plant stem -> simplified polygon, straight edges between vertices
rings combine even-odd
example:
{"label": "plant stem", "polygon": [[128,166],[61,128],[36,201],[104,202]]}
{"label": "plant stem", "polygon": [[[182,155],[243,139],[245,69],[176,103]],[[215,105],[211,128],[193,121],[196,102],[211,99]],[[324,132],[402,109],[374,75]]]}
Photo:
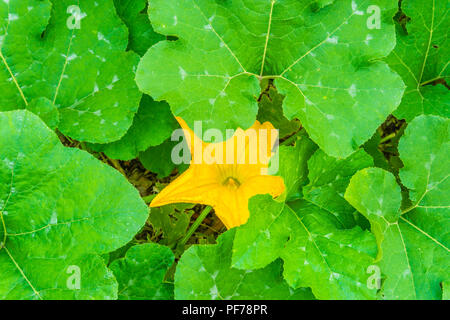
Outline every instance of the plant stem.
{"label": "plant stem", "polygon": [[182,239],[180,242],[180,243],[183,247],[201,224],[212,209],[210,206],[208,206],[204,208],[204,209],[191,226],[186,234]]}
{"label": "plant stem", "polygon": [[380,140],[379,144],[381,144],[389,140],[390,140],[396,136],[396,135],[395,131],[394,133],[392,133],[389,135],[385,137]]}
{"label": "plant stem", "polygon": [[302,132],[301,127],[297,132],[292,135],[282,142],[281,141],[280,146],[285,146],[290,145],[293,141],[294,143],[297,139],[297,138],[301,132],[301,130]]}
{"label": "plant stem", "polygon": [[420,84],[420,86],[424,86],[428,84],[432,83],[438,80],[443,79],[441,78],[443,77],[439,76],[438,77],[428,80]]}
{"label": "plant stem", "polygon": [[118,161],[117,160],[108,158],[111,164],[121,173],[126,177],[127,176],[125,172]]}

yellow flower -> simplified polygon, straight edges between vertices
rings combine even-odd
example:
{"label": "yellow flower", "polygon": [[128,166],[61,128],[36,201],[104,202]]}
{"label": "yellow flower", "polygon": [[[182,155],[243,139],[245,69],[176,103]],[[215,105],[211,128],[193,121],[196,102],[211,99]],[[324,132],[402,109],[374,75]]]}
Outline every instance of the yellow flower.
{"label": "yellow flower", "polygon": [[216,143],[206,143],[196,136],[183,119],[177,118],[183,130],[191,155],[190,167],[181,175],[160,192],[153,200],[149,206],[154,207],[175,203],[195,203],[209,205],[214,208],[216,214],[228,229],[246,223],[249,217],[248,200],[258,194],[270,194],[275,197],[283,193],[285,189],[282,177],[268,175],[267,172],[270,158],[273,154],[272,149],[278,134],[270,122],[260,124],[257,120],[253,126],[245,131],[241,129],[237,129],[233,136],[224,142]]}

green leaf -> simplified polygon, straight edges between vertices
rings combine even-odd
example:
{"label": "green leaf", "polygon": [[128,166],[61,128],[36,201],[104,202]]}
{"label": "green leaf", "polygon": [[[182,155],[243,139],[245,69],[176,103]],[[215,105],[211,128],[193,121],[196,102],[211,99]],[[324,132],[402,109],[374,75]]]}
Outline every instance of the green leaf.
{"label": "green leaf", "polygon": [[172,159],[172,150],[180,143],[184,143],[185,139],[181,142],[175,142],[168,139],[160,145],[153,147],[148,148],[147,150],[139,154],[139,159],[142,163],[144,167],[148,170],[157,174],[158,178],[164,178],[168,176],[172,173],[175,168],[178,168],[180,174],[190,165],[187,163],[175,164]]}
{"label": "green leaf", "polygon": [[52,129],[58,128],[59,120],[59,114],[58,110],[51,101],[46,98],[42,97],[34,99],[28,104],[27,109],[37,115]]}
{"label": "green leaf", "polygon": [[259,108],[257,118],[261,123],[268,121],[276,128],[279,130],[279,137],[282,138],[289,136],[296,132],[300,129],[300,125],[299,121],[293,120],[288,120],[283,114],[282,104],[284,97],[277,92],[273,86],[269,86],[268,90],[263,93],[258,104]]}
{"label": "green leaf", "polygon": [[106,264],[109,266],[112,262],[118,259],[123,258],[128,250],[135,245],[139,243],[135,238],[123,246],[107,254],[102,255]]}
{"label": "green leaf", "polygon": [[[450,260],[448,231],[450,227],[448,220],[450,200],[449,196],[450,187],[448,179],[450,133],[449,128],[449,120],[434,116],[419,116],[409,124],[399,144],[400,155],[405,165],[399,172],[403,184],[410,189],[410,194],[413,205],[401,212],[401,190],[392,174],[377,168],[364,169],[353,176],[344,198],[369,219],[381,249],[382,258],[379,264],[386,278],[382,290],[383,297],[387,299],[440,299],[442,295],[440,283],[448,279],[448,267]],[[417,147],[425,144],[425,148]]]}
{"label": "green leaf", "polygon": [[401,11],[410,19],[406,24],[406,30],[401,25],[397,25],[397,45],[395,49],[386,60],[392,68],[400,74],[407,87],[401,104],[394,114],[399,118],[403,118],[409,121],[420,114],[432,114],[450,117],[450,92],[442,83],[435,86],[428,85],[436,80],[443,79],[448,80],[450,75],[449,66],[450,47],[448,43],[448,31],[450,27],[448,0],[431,0],[427,1],[413,0],[402,0],[401,5]]}
{"label": "green leaf", "polygon": [[316,5],[315,9],[318,10],[328,5],[332,4],[335,0],[315,0],[315,5]]}
{"label": "green leaf", "polygon": [[283,178],[286,189],[286,201],[297,199],[301,196],[301,188],[307,184],[307,177],[308,171],[307,166],[307,162],[311,155],[316,151],[317,147],[310,139],[305,136],[299,136],[295,141],[295,146],[282,146],[278,149],[280,165],[279,172],[275,173]]}
{"label": "green leaf", "polygon": [[399,153],[404,165],[400,172],[400,177],[402,182],[410,191],[410,196],[414,206],[432,211],[437,210],[448,210],[450,199],[449,193],[450,189],[450,182],[448,170],[450,166],[450,130],[449,128],[450,120],[435,116],[420,116],[410,123],[406,130],[399,144]]}
{"label": "green leaf", "polygon": [[391,169],[389,164],[386,158],[383,153],[380,149],[379,147],[381,140],[380,132],[376,131],[372,138],[365,143],[363,147],[366,152],[373,158],[374,166],[387,170]]}
{"label": "green leaf", "polygon": [[156,234],[162,233],[163,238],[159,243],[172,247],[185,235],[190,223],[190,219],[193,213],[187,210],[194,206],[191,204],[177,204],[175,205],[167,205],[151,209],[149,220]]}
{"label": "green leaf", "polygon": [[449,291],[450,285],[450,281],[446,281],[442,283],[443,289],[443,295],[442,299],[445,300],[450,300],[450,289]]}
{"label": "green leaf", "polygon": [[248,223],[238,228],[234,243],[232,265],[237,268],[246,269],[261,268],[280,257],[284,260],[284,277],[291,287],[311,287],[313,294],[319,299],[370,299],[375,297],[375,291],[366,286],[367,275],[366,268],[373,263],[376,252],[376,244],[374,238],[369,232],[361,230],[358,226],[352,229],[342,229],[332,214],[303,200],[287,204],[275,201],[268,195],[252,197],[249,203],[250,217]]}
{"label": "green leaf", "polygon": [[384,228],[389,227],[389,224],[394,223],[400,218],[401,192],[400,187],[397,183],[394,176],[387,171],[377,168],[367,168],[358,172],[353,176],[345,194],[345,199],[369,219],[372,225],[372,232],[376,235],[379,245],[383,240],[383,236],[385,232]]}
{"label": "green leaf", "polygon": [[117,13],[125,23],[129,30],[129,48],[141,56],[143,56],[150,46],[162,40],[166,38],[154,31],[149,20],[146,12],[147,0],[113,0],[117,10]]}
{"label": "green leaf", "polygon": [[140,152],[147,150],[150,146],[157,146],[164,142],[179,125],[174,118],[167,103],[163,102],[155,102],[149,96],[144,95],[141,101],[139,109],[133,121],[131,128],[121,140],[107,144],[89,144],[89,147],[96,151],[104,152],[107,156],[113,159],[126,160],[130,160],[136,158]]}
{"label": "green leaf", "polygon": [[232,300],[236,299],[241,300],[264,300],[281,299],[285,300],[292,299],[315,299],[309,289],[303,288],[292,290],[281,277],[281,261],[278,260],[262,269],[254,270],[239,270],[231,267],[231,260],[232,250],[235,228],[219,236],[217,245],[193,245],[183,255],[178,264],[175,276],[175,299],[192,299],[197,300],[202,299],[215,300],[219,299]]}
{"label": "green leaf", "polygon": [[[317,1],[264,1],[230,2],[203,0],[182,0],[169,4],[162,0],[150,0],[149,15],[155,30],[161,34],[178,36],[178,41],[162,41],[149,49],[139,64],[136,79],[141,90],[159,100],[168,100],[174,114],[183,118],[192,128],[194,121],[203,121],[204,129],[248,128],[254,123],[258,109],[257,99],[260,95],[260,80],[274,79],[274,84],[280,94],[284,95],[283,110],[288,119],[299,118],[313,140],[330,156],[346,157],[372,136],[373,132],[400,103],[404,88],[403,80],[379,59],[389,54],[395,43],[395,32],[392,19],[397,7],[397,0],[347,0],[337,1],[317,11]],[[367,12],[370,6],[378,6],[381,13],[379,29],[366,27],[371,15]]]}
{"label": "green leaf", "polygon": [[131,125],[142,95],[134,82],[135,70],[139,57],[132,52],[124,52],[128,43],[128,34],[125,26],[116,14],[112,0],[103,1],[100,6],[96,1],[75,2],[71,0],[48,1],[24,0],[11,0],[0,2],[0,98],[0,111],[14,110],[27,107],[36,98],[46,98],[58,110],[60,119],[58,129],[64,134],[77,140],[98,143],[105,143],[117,140],[123,136]]}
{"label": "green leaf", "polygon": [[[111,271],[107,269],[103,261],[99,256],[91,255],[86,255],[80,256],[70,255],[58,257],[35,257],[31,258],[33,264],[21,263],[15,260],[16,256],[9,252],[5,254],[6,248],[0,249],[0,264],[2,272],[2,276],[0,279],[0,295],[1,299],[12,300],[25,299],[68,300],[117,299],[117,293],[118,285],[114,276]],[[76,282],[72,282],[71,278],[74,274],[72,268],[79,268],[80,274],[80,289],[77,289]],[[24,270],[18,269],[27,266]]]}
{"label": "green leaf", "polygon": [[373,168],[358,172],[352,179],[346,193],[346,199],[369,219],[372,225],[372,231],[376,234],[381,247],[382,258],[379,265],[385,278],[382,289],[382,297],[386,299],[440,299],[442,295],[440,285],[441,281],[448,279],[448,266],[450,262],[450,256],[448,246],[449,241],[446,231],[449,227],[444,214],[437,212],[429,212],[425,209],[418,209],[406,214],[400,215],[401,196],[400,190],[392,174],[381,169]]}
{"label": "green leaf", "polygon": [[174,256],[169,248],[153,243],[147,243],[134,246],[128,250],[125,257],[114,261],[110,267],[116,277],[119,284],[119,291],[118,298],[121,300],[166,300],[173,299],[173,285],[163,281],[168,268],[174,263]]}
{"label": "green leaf", "polygon": [[[132,125],[124,137],[117,141],[108,144],[100,145],[89,145],[93,150],[104,152],[109,158],[124,160],[130,160],[136,158],[140,152],[147,150],[150,146],[157,146],[164,142],[178,125],[171,112],[167,103],[163,102],[156,102],[147,95],[143,95],[138,112],[135,116]],[[128,0],[114,0],[118,14],[129,28],[129,45],[128,49],[143,55],[152,45],[165,38],[165,37],[154,32],[146,13],[142,13],[146,8],[147,0],[132,1]]]}
{"label": "green leaf", "polygon": [[343,228],[350,228],[355,226],[355,218],[358,214],[354,209],[344,198],[344,193],[349,183],[351,177],[359,170],[373,165],[373,161],[369,155],[363,150],[359,150],[346,159],[340,160],[326,155],[322,150],[318,150],[308,161],[309,175],[308,173],[309,184],[303,188],[304,199],[314,205],[332,214]]}
{"label": "green leaf", "polygon": [[[147,207],[137,192],[124,178],[121,174],[102,163],[84,151],[62,147],[58,138],[38,117],[27,111],[0,112],[0,243],[0,267],[2,274],[0,281],[0,298],[58,299],[87,298],[103,299],[116,297],[117,284],[103,263],[102,259],[95,256],[113,251],[130,241],[145,223],[148,213]],[[81,289],[75,292],[68,289],[67,282],[70,275],[66,272],[72,264],[81,269]]]}

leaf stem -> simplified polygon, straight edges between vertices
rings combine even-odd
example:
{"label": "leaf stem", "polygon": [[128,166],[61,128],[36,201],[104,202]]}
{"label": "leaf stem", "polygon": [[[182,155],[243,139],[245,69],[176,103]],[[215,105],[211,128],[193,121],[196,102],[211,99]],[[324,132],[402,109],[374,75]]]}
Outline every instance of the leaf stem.
{"label": "leaf stem", "polygon": [[109,163],[117,170],[123,175],[126,177],[127,177],[126,173],[125,172],[118,161],[114,159],[109,158],[105,156],[101,153],[100,152],[101,157],[105,163]]}
{"label": "leaf stem", "polygon": [[387,141],[390,140],[396,136],[396,135],[395,131],[394,133],[392,133],[385,137],[380,140],[379,144],[382,144]]}
{"label": "leaf stem", "polygon": [[438,77],[428,80],[420,84],[420,86],[425,86],[434,82],[442,79],[441,75],[440,77],[439,75]]}
{"label": "leaf stem", "polygon": [[210,212],[213,209],[209,206],[208,206],[204,208],[204,209],[191,226],[186,234],[182,239],[180,242],[180,243],[183,247],[187,242],[204,220]]}

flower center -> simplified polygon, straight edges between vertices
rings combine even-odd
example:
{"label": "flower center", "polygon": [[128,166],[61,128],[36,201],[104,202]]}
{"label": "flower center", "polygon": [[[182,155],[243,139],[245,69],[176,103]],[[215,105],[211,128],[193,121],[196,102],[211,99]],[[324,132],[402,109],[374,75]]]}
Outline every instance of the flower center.
{"label": "flower center", "polygon": [[233,188],[238,189],[241,184],[238,179],[237,179],[233,177],[229,176],[223,181],[223,185]]}

